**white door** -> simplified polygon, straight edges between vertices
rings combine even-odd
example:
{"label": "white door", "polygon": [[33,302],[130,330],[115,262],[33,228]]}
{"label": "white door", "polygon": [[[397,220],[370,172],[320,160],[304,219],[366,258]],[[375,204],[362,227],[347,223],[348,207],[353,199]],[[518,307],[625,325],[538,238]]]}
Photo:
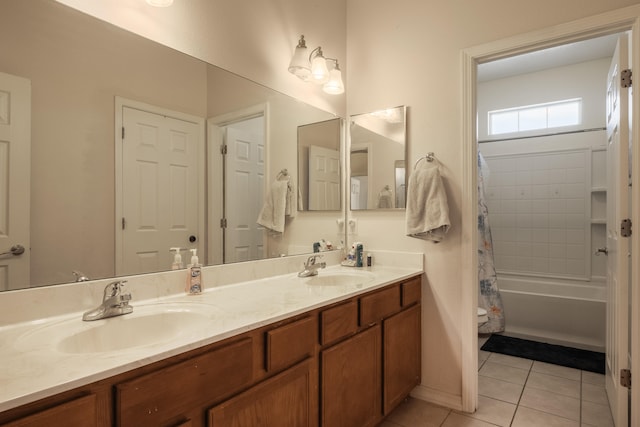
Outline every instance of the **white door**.
{"label": "white door", "polygon": [[[124,106],[122,110],[123,135],[122,142],[122,194],[116,196],[122,200],[121,247],[117,259],[121,261],[116,270],[117,275],[125,275],[159,271],[170,269],[173,258],[169,251],[172,246],[187,249],[198,248],[200,257],[204,258],[199,232],[199,211],[204,209],[199,196],[203,184],[199,182],[198,159],[202,123],[184,120]],[[191,253],[183,252],[183,259],[187,265]]]}
{"label": "white door", "polygon": [[225,216],[227,223],[224,234],[225,247],[224,256],[225,263],[260,259],[264,258],[264,230],[255,222],[259,215],[263,199],[265,155],[263,138],[257,133],[232,127],[226,127],[226,138],[227,152],[225,160]]}
{"label": "white door", "polygon": [[629,342],[628,274],[629,270],[628,256],[630,248],[629,239],[620,235],[620,226],[623,219],[630,218],[628,186],[629,130],[628,114],[629,90],[621,87],[621,70],[628,68],[628,42],[625,34],[619,38],[607,79],[607,97],[606,101],[607,127],[607,244],[608,251],[607,264],[607,319],[606,362],[606,389],[616,427],[626,427],[628,423],[628,390],[620,385],[620,370],[628,368]]}
{"label": "white door", "polygon": [[339,151],[312,145],[309,148],[309,210],[340,210],[340,170]]}
{"label": "white door", "polygon": [[[30,283],[30,156],[31,134],[31,83],[28,79],[0,73],[0,208],[0,255],[0,274],[0,290],[8,290],[29,287]],[[20,247],[24,248],[22,253]]]}

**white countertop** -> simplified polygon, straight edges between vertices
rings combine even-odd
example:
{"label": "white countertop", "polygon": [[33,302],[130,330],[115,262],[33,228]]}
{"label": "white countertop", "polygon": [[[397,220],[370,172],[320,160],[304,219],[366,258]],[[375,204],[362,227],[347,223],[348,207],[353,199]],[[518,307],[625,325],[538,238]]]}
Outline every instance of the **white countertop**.
{"label": "white countertop", "polygon": [[[310,285],[292,273],[224,286],[208,288],[203,294],[194,296],[176,295],[137,301],[132,299],[134,314],[89,322],[82,322],[82,311],[69,314],[2,326],[0,328],[0,412],[49,396],[97,381],[261,327],[386,285],[422,273],[423,268],[375,266],[356,270],[370,273],[372,277],[367,283],[355,285]],[[75,333],[95,326],[102,322],[117,322],[136,314],[136,305],[141,312],[156,304],[168,304],[172,307],[179,306],[204,308],[208,316],[194,326],[187,327],[169,341],[99,353],[72,353],[60,351],[55,344],[56,336],[68,335],[71,327]],[[320,275],[343,272],[352,273],[357,269],[346,267],[332,266],[320,271]],[[127,334],[127,328],[123,327],[121,333]]]}

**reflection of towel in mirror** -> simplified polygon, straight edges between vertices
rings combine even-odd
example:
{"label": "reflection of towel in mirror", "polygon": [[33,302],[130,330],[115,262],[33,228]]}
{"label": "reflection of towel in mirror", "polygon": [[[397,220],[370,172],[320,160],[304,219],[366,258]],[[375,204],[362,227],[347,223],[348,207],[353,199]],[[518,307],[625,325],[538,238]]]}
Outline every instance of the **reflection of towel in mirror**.
{"label": "reflection of towel in mirror", "polygon": [[285,216],[295,217],[297,211],[295,203],[295,192],[292,185],[287,178],[284,180],[275,180],[270,187],[263,206],[258,218],[257,223],[271,230],[278,232],[284,232],[285,222]]}
{"label": "reflection of towel in mirror", "polygon": [[393,208],[392,201],[392,193],[390,190],[388,184],[378,195],[378,199],[377,208]]}
{"label": "reflection of towel in mirror", "polygon": [[408,236],[432,241],[438,243],[443,239],[450,226],[448,202],[442,179],[437,164],[425,161],[420,164],[409,177],[406,212],[406,232]]}

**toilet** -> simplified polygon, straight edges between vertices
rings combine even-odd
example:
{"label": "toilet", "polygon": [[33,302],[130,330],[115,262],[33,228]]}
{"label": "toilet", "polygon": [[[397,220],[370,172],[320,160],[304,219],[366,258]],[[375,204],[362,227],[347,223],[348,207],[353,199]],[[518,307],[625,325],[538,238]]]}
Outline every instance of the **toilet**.
{"label": "toilet", "polygon": [[479,327],[488,322],[488,317],[487,310],[483,308],[479,307],[477,309],[477,322]]}

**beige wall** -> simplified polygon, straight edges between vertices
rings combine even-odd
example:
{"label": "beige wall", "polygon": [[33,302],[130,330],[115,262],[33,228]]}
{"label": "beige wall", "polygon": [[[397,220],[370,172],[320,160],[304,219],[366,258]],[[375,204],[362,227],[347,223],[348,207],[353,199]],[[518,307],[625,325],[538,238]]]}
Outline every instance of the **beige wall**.
{"label": "beige wall", "polygon": [[76,0],[56,0],[87,13],[231,71],[331,112],[344,115],[346,95],[333,96],[324,94],[319,86],[301,81],[286,71],[300,34],[304,34],[309,50],[321,45],[326,56],[338,59],[344,76],[347,72],[346,55],[346,29],[345,0],[232,0],[176,0],[170,8],[155,8],[147,5],[144,0],[120,0],[98,1]]}
{"label": "beige wall", "polygon": [[404,236],[404,212],[354,213],[358,220],[358,239],[370,249],[386,249],[424,252],[427,284],[423,289],[423,385],[444,400],[454,402],[461,399],[462,391],[462,316],[460,303],[463,291],[470,287],[461,283],[462,273],[459,266],[464,255],[461,250],[462,157],[461,50],[477,45],[634,4],[631,0],[592,1],[572,0],[563,1],[543,0],[528,2],[504,0],[471,1],[459,0],[422,1],[414,0],[348,0],[347,5],[347,45],[349,66],[347,111],[368,111],[404,104],[410,106],[408,122],[409,165],[431,150],[442,163],[451,212],[452,228],[444,242],[436,245]]}

